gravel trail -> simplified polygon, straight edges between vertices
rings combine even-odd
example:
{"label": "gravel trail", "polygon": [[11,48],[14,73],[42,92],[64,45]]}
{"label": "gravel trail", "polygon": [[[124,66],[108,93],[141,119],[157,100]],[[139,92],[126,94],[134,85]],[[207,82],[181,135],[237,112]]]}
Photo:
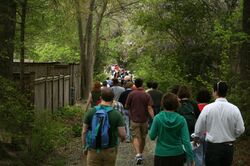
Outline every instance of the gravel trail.
{"label": "gravel trail", "polygon": [[[81,139],[79,138],[75,138],[73,141],[68,144],[64,152],[64,156],[67,156],[66,162],[66,166],[86,166],[86,156],[84,157],[80,154],[82,154],[81,149]],[[134,157],[135,157],[135,153],[133,147],[131,143],[120,143],[118,150],[118,152],[116,166],[132,166],[136,165]],[[153,158],[155,143],[149,140],[149,138],[147,138],[146,144],[144,152],[144,158],[145,158],[142,165],[140,166],[153,166]]]}

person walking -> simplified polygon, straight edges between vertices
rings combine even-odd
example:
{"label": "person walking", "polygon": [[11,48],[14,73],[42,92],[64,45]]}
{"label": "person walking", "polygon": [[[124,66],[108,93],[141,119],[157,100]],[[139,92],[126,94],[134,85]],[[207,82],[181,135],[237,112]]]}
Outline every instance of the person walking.
{"label": "person walking", "polygon": [[[172,93],[168,93],[163,96],[162,101],[162,106],[165,109],[155,116],[149,134],[150,139],[154,141],[157,137],[155,152],[154,161],[154,166],[183,166],[185,162],[185,153],[188,162],[186,163],[191,163],[191,165],[194,165],[194,159],[192,150],[190,140],[187,123],[184,117],[175,112],[179,105],[178,96]],[[183,145],[185,149],[186,153],[184,152]]]}
{"label": "person walking", "polygon": [[105,88],[109,87],[109,85],[106,80],[102,82],[101,90],[103,88]]}
{"label": "person walking", "polygon": [[[125,139],[126,134],[124,124],[124,120],[121,113],[116,110],[115,111],[112,107],[112,102],[114,98],[114,95],[110,88],[103,88],[101,94],[101,100],[102,98],[100,105],[93,108],[89,108],[91,109],[85,113],[83,123],[82,135],[82,139],[84,150],[87,155],[87,166],[115,166],[117,153],[118,141],[118,137],[120,137],[121,141],[124,141]],[[108,135],[108,142],[105,147],[105,148],[100,147],[100,145],[97,147],[98,143],[89,145],[89,144],[93,142],[92,140],[94,139],[90,133],[89,137],[89,132],[95,131],[94,127],[92,126],[96,123],[93,123],[93,122],[97,113],[96,112],[101,109],[107,112],[108,120],[108,125],[109,123],[107,135]],[[105,134],[102,132],[106,130],[101,130],[102,135],[97,134],[96,138],[96,142],[99,140],[99,144],[103,144],[103,135]],[[103,120],[98,127],[104,125],[102,124],[107,124]],[[101,132],[98,129],[97,133]],[[99,136],[101,138],[97,138]]]}
{"label": "person walking", "polygon": [[206,139],[205,162],[205,166],[230,166],[232,165],[234,150],[234,141],[243,133],[245,129],[243,120],[240,111],[238,107],[227,101],[226,97],[228,89],[227,83],[223,81],[219,81],[219,82],[213,85],[213,96],[216,100],[212,103],[205,106],[202,111],[196,123],[195,128],[195,144],[199,142],[199,138],[206,132],[205,141]]}
{"label": "person walking", "polygon": [[[119,103],[120,101],[125,108],[126,101],[129,94],[130,93],[132,92],[132,89],[131,89],[133,85],[133,83],[131,82],[127,82],[125,86],[126,90],[123,92],[121,94],[119,98]],[[126,142],[129,143],[131,138],[130,133],[130,123],[129,110],[124,108],[124,113],[125,121],[126,127],[125,125],[126,133]]]}
{"label": "person walking", "polygon": [[137,89],[132,91],[128,96],[125,106],[129,111],[131,120],[131,125],[132,143],[136,153],[135,160],[136,158],[136,164],[142,164],[143,157],[142,155],[144,150],[146,138],[148,131],[148,126],[149,114],[153,119],[154,115],[152,107],[152,100],[149,94],[144,91],[143,86],[143,80],[139,78],[138,77],[135,81],[135,85]]}
{"label": "person walking", "polygon": [[[158,114],[160,112],[161,106],[161,101],[163,94],[159,89],[158,91],[158,83],[156,81],[152,81],[151,84],[151,90],[147,91],[147,92],[151,97],[153,101],[153,104],[154,116]],[[153,119],[150,119],[149,122],[149,127],[150,129]]]}
{"label": "person walking", "polygon": [[149,91],[152,90],[152,85],[153,81],[151,80],[146,83],[147,89],[144,91],[147,92]]}
{"label": "person walking", "polygon": [[90,93],[89,94],[86,107],[86,111],[88,110],[89,106],[93,107],[99,104],[101,101],[100,96],[101,98],[101,83],[98,81],[97,80],[94,84],[92,89]]}
{"label": "person walking", "polygon": [[197,103],[191,100],[191,93],[190,89],[186,86],[185,85],[180,87],[178,91],[177,95],[180,100],[181,105],[180,106],[177,110],[177,112],[185,118],[187,122],[190,135],[194,132],[194,127],[197,119],[200,113]]}
{"label": "person walking", "polygon": [[115,78],[111,81],[113,81],[113,86],[111,88],[112,92],[113,90],[114,96],[114,100],[118,101],[121,94],[121,93],[125,91],[125,88],[124,88],[120,86],[119,85],[119,80],[116,78]]}
{"label": "person walking", "polygon": [[197,94],[196,99],[196,101],[198,102],[198,106],[200,113],[206,105],[210,102],[211,98],[211,93],[205,88],[201,88]]}
{"label": "person walking", "polygon": [[[205,164],[205,153],[204,155],[205,149],[205,137],[206,133],[205,131],[203,135],[201,135],[200,140],[199,146],[194,148],[193,153],[194,151],[195,161],[195,165],[198,166],[204,166]],[[197,94],[196,99],[196,100],[198,103],[198,107],[200,112],[202,112],[203,108],[210,102],[211,98],[211,93],[205,88],[201,88]],[[194,134],[191,135],[194,136]]]}
{"label": "person walking", "polygon": [[155,81],[153,81],[151,86],[152,88],[152,89],[148,91],[148,92],[151,97],[153,101],[153,105],[154,115],[157,115],[160,111],[161,104],[161,100],[163,96],[163,93],[159,90],[158,89],[158,83]]}

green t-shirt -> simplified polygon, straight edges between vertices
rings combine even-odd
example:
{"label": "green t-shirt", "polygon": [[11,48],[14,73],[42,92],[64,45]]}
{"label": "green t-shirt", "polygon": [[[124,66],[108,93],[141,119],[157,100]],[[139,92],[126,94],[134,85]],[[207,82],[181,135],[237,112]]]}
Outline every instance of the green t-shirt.
{"label": "green t-shirt", "polygon": [[[124,127],[125,125],[124,120],[121,113],[119,111],[115,110],[112,110],[108,112],[108,113],[110,128],[109,148],[114,147],[118,145],[118,127]],[[88,125],[90,128],[91,130],[91,124],[94,113],[95,115],[96,109],[94,108],[92,108],[86,112],[84,116],[83,123]],[[105,110],[111,109],[113,108],[109,106],[105,106],[101,105]]]}

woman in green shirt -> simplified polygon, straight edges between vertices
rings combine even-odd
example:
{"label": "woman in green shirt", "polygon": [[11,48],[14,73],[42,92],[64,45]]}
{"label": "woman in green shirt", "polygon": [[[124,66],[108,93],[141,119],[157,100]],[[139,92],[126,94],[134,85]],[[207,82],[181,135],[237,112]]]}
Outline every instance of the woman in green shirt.
{"label": "woman in green shirt", "polygon": [[[163,96],[162,101],[162,106],[165,109],[155,116],[149,135],[151,140],[155,140],[157,138],[155,151],[154,164],[156,166],[183,166],[186,158],[191,165],[194,165],[194,159],[192,150],[190,140],[187,123],[184,117],[175,112],[179,105],[178,97],[172,93],[168,93]],[[185,152],[184,150],[185,147]]]}

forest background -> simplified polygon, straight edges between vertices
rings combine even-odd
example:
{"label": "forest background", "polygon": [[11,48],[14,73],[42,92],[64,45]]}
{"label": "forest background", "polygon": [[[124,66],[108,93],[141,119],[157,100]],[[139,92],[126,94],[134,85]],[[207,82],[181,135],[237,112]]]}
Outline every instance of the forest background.
{"label": "forest background", "polygon": [[[249,38],[250,32],[250,1],[245,0],[103,0],[0,0],[0,79],[1,83],[0,92],[0,129],[5,130],[12,139],[10,146],[1,141],[0,151],[3,157],[13,157],[22,163],[41,162],[46,156],[47,152],[53,151],[54,147],[67,141],[69,130],[75,134],[79,134],[79,127],[65,124],[65,118],[69,121],[74,121],[74,115],[78,115],[78,121],[82,111],[64,107],[57,115],[49,115],[45,114],[39,115],[30,109],[23,92],[24,59],[40,62],[80,63],[81,68],[81,97],[86,99],[94,80],[104,81],[107,77],[103,71],[112,64],[118,64],[131,71],[138,77],[142,77],[145,81],[154,80],[159,82],[161,90],[165,92],[172,86],[178,84],[184,84],[189,85],[193,92],[193,98],[200,87],[205,87],[211,90],[211,85],[220,80],[227,81],[230,88],[228,99],[240,108],[244,118],[246,129],[243,139],[248,139],[250,132],[250,102],[248,98],[250,94],[250,42]],[[12,65],[13,59],[20,59],[21,72],[20,77],[20,84],[16,85],[12,81]],[[8,149],[19,149],[22,153],[10,154]],[[36,151],[42,146],[40,153],[31,153]],[[49,125],[58,126],[53,128]],[[42,119],[46,119],[46,123]]]}

